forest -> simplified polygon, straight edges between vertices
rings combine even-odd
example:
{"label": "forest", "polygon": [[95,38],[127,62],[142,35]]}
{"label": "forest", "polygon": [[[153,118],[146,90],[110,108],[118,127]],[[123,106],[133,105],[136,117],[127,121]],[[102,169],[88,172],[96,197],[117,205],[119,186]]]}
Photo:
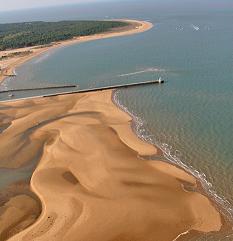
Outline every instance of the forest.
{"label": "forest", "polygon": [[19,48],[41,45],[49,44],[53,42],[71,39],[74,37],[91,35],[108,31],[110,31],[115,28],[128,26],[129,24],[125,22],[115,21],[70,21],[48,22],[38,21],[36,22],[12,23],[4,24],[0,24],[0,50],[3,50]]}

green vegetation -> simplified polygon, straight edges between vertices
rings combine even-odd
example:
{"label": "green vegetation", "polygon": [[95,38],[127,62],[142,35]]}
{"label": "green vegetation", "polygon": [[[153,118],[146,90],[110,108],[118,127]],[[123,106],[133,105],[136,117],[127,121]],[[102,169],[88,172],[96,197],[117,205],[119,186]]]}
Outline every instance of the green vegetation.
{"label": "green vegetation", "polygon": [[71,21],[49,22],[43,22],[38,22],[13,23],[9,24],[0,24],[0,50],[19,48],[32,46],[39,45],[49,44],[56,41],[66,40],[71,39],[74,37],[91,35],[108,31],[112,30],[114,28],[127,26],[128,23],[116,21]]}

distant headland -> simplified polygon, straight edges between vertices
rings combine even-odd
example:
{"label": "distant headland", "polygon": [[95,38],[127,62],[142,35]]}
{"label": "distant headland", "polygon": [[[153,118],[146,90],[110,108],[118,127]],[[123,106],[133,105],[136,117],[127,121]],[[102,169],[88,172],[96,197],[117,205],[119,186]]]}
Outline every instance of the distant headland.
{"label": "distant headland", "polygon": [[15,75],[15,68],[34,57],[39,55],[51,49],[67,45],[104,38],[108,38],[118,36],[132,34],[145,31],[151,28],[154,25],[149,22],[133,20],[119,19],[114,20],[94,21],[70,21],[48,22],[28,22],[20,23],[0,24],[1,35],[0,40],[0,82],[6,78]]}

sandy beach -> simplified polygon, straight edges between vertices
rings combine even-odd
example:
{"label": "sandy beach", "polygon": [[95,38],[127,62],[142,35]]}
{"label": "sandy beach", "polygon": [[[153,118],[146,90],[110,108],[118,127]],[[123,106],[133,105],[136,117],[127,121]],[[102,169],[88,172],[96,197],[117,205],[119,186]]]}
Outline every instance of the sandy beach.
{"label": "sandy beach", "polygon": [[97,92],[22,100],[0,104],[2,124],[9,126],[1,133],[0,146],[0,153],[1,167],[10,168],[17,168],[37,158],[39,164],[33,174],[30,183],[31,189],[40,199],[42,206],[41,214],[38,219],[35,218],[38,211],[38,206],[33,198],[25,194],[16,196],[10,199],[0,210],[0,230],[1,240],[5,240],[11,236],[10,241],[43,241],[47,240],[60,241],[148,241],[156,240],[165,241],[185,240],[183,236],[193,230],[196,236],[199,232],[204,233],[219,231],[223,225],[220,213],[212,204],[209,199],[198,191],[196,178],[171,164],[149,158],[153,155],[160,155],[160,151],[155,147],[139,139],[133,132],[131,128],[132,119],[129,115],[118,108],[112,101],[112,91],[101,91]]}
{"label": "sandy beach", "polygon": [[[108,90],[88,93],[64,95],[42,98],[27,99],[0,103],[0,168],[13,169],[21,168],[29,165],[32,161],[38,164],[30,180],[30,185],[23,182],[15,183],[0,193],[0,241],[43,241],[47,240],[56,241],[178,241],[187,240],[187,235],[198,236],[203,233],[218,232],[224,228],[225,222],[216,205],[206,196],[195,177],[174,165],[161,161],[161,151],[154,146],[143,141],[136,136],[131,127],[133,119],[112,102],[113,91]],[[132,20],[120,20],[131,22],[130,26],[101,34],[78,38],[53,44],[48,47],[39,46],[8,51],[0,52],[0,56],[11,54],[15,52],[22,52],[22,56],[8,58],[0,62],[1,66],[4,70],[0,81],[13,73],[15,68],[34,57],[52,49],[87,41],[139,33],[149,30],[153,25],[148,22]],[[158,156],[158,160],[153,157]]]}
{"label": "sandy beach", "polygon": [[[0,57],[5,56],[10,56],[9,58],[5,58],[2,60],[0,60],[0,69],[2,70],[0,73],[0,83],[6,78],[15,74],[15,68],[35,57],[40,55],[50,50],[57,48],[79,43],[96,40],[101,39],[134,34],[143,32],[148,30],[152,28],[153,24],[149,22],[145,21],[132,20],[120,19],[115,19],[115,21],[119,21],[126,22],[130,23],[130,25],[125,27],[117,28],[113,30],[104,33],[87,36],[72,38],[74,39],[64,41],[56,42],[48,46],[36,46],[16,49],[4,51],[0,51]],[[13,53],[17,53],[16,57]]]}

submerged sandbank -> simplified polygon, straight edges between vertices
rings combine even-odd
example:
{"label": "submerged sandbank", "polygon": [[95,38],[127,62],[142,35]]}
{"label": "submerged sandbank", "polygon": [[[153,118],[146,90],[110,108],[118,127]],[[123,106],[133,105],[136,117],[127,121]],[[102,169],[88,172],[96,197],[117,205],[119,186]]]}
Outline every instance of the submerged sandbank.
{"label": "submerged sandbank", "polygon": [[[159,154],[159,149],[137,138],[131,128],[131,117],[113,104],[111,97],[112,91],[100,91],[91,93],[67,95],[18,101],[0,104],[1,113],[6,124],[8,121],[10,125],[1,135],[0,160],[5,160],[0,166],[13,168],[23,166],[41,153],[38,166],[33,174],[31,181],[31,189],[37,194],[42,204],[42,213],[38,220],[28,228],[9,239],[11,241],[21,240],[34,241],[55,240],[84,241],[143,241],[156,240],[171,241],[191,231],[206,232],[219,231],[222,227],[221,215],[206,196],[200,193],[197,188],[197,181],[194,177],[182,170],[170,164],[157,160],[150,160],[149,156]],[[11,206],[5,207],[0,218],[5,227],[14,218],[3,214],[15,209],[14,205],[24,202],[22,196],[15,202],[11,202]],[[24,220],[11,225],[11,227],[19,226]],[[144,160],[143,156],[148,156]]]}
{"label": "submerged sandbank", "polygon": [[115,21],[119,21],[131,23],[128,26],[116,28],[111,31],[106,32],[98,34],[80,37],[76,37],[70,40],[61,41],[53,43],[49,45],[28,47],[23,48],[4,51],[0,51],[0,56],[9,56],[13,54],[13,53],[17,53],[17,56],[3,59],[5,60],[0,60],[0,69],[2,69],[2,72],[0,72],[0,83],[6,78],[15,74],[15,68],[30,60],[35,57],[40,55],[52,49],[69,45],[106,38],[110,38],[114,37],[134,34],[143,32],[148,30],[153,27],[152,23],[145,21],[133,20],[119,19],[115,19]]}

